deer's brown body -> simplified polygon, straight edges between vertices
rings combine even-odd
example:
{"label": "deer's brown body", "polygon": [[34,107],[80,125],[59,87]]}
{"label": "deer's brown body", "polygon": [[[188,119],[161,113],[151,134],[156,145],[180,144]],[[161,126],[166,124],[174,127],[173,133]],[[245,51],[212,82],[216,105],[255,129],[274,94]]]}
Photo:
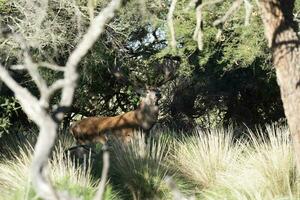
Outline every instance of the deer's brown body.
{"label": "deer's brown body", "polygon": [[156,93],[151,91],[147,93],[146,97],[142,98],[139,106],[136,110],[125,113],[117,116],[109,117],[89,117],[77,122],[71,127],[70,131],[73,135],[79,144],[95,143],[99,142],[105,144],[109,137],[113,136],[119,138],[125,142],[128,142],[133,136],[134,131],[141,129],[145,131],[150,130],[157,120],[158,116],[158,108],[157,104],[158,98]]}

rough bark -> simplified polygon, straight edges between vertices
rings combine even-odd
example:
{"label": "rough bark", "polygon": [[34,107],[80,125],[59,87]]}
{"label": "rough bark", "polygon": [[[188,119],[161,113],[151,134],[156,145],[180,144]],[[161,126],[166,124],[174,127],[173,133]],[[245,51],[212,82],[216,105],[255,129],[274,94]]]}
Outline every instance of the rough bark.
{"label": "rough bark", "polygon": [[261,15],[264,25],[266,38],[272,51],[273,59],[273,63],[276,70],[277,80],[278,84],[279,84],[285,113],[292,137],[295,151],[295,157],[298,169],[300,172],[300,94],[300,55],[299,38],[297,35],[293,20],[293,14],[294,0],[259,0],[259,4],[261,11]]}

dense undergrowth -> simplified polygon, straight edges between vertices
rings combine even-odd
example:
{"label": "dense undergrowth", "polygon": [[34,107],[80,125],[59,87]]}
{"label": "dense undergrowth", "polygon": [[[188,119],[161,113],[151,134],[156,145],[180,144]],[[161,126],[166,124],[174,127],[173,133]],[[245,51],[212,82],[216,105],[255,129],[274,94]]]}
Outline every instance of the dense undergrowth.
{"label": "dense undergrowth", "polygon": [[[158,130],[153,137],[147,139],[141,134],[137,134],[133,141],[128,145],[124,145],[117,141],[111,141],[109,149],[111,155],[109,177],[106,188],[105,199],[172,199],[172,193],[166,183],[166,178],[171,176],[177,187],[186,197],[193,196],[197,199],[253,199],[257,200],[280,199],[300,199],[299,178],[296,174],[291,143],[288,129],[283,126],[272,125],[253,131],[247,131],[242,138],[234,139],[233,129],[215,129],[204,131],[196,129],[193,134],[186,136],[167,130]],[[67,190],[74,196],[84,199],[92,199],[101,175],[102,159],[100,147],[96,145],[91,152],[87,152],[78,159],[74,160],[74,156],[65,150],[74,145],[73,139],[67,135],[61,135],[58,139],[49,162],[49,176],[57,190]],[[0,159],[0,199],[37,199],[29,178],[30,161],[33,150],[32,145],[29,139],[22,144],[9,144],[8,146],[19,146],[19,148],[11,151],[9,155]]]}

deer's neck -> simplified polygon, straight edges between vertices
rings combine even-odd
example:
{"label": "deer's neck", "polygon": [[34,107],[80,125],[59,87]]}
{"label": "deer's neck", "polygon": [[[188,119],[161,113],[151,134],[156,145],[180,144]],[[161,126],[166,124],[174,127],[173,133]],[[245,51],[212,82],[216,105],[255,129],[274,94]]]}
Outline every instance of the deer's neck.
{"label": "deer's neck", "polygon": [[137,119],[138,120],[140,125],[144,130],[148,130],[152,128],[152,126],[156,123],[158,116],[159,109],[158,106],[151,104],[146,104],[145,102],[141,102],[141,104],[137,110],[135,110]]}

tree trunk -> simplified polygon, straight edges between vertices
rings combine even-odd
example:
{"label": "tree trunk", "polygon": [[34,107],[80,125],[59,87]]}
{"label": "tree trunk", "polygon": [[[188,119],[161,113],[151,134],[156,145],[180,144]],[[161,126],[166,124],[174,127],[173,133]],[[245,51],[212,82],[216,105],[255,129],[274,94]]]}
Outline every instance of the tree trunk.
{"label": "tree trunk", "polygon": [[[54,200],[58,200],[59,197],[47,178],[49,178],[46,173],[45,167],[47,166],[48,162],[48,158],[55,141],[57,129],[57,124],[50,116],[46,114],[43,118],[42,124],[38,124],[40,129],[38,139],[34,149],[35,151],[33,158],[31,169],[32,169],[32,174],[31,172],[33,186],[36,188],[38,195],[44,199]],[[42,176],[40,175],[42,172]]]}
{"label": "tree trunk", "polygon": [[284,110],[292,136],[295,153],[295,157],[298,169],[300,172],[300,46],[300,42],[296,32],[296,26],[294,26],[293,17],[294,0],[260,0],[259,4],[261,11],[261,15],[264,25],[266,38],[272,51],[274,68],[276,68],[277,81],[280,87],[282,101],[283,101]]}

